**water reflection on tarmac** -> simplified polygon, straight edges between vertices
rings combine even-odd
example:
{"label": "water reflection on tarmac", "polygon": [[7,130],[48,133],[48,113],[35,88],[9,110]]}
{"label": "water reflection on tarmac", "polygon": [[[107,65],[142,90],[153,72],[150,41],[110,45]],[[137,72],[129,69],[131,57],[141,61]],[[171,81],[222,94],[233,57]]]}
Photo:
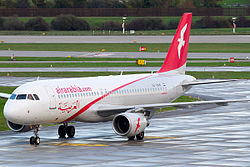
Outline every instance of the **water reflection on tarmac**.
{"label": "water reflection on tarmac", "polygon": [[[57,126],[47,127],[42,128],[39,134],[41,138],[41,144],[36,147],[27,144],[32,132],[22,133],[0,132],[0,166],[67,166],[71,165],[78,166],[186,166],[211,166],[215,167],[224,166],[249,166],[250,162],[250,153],[249,149],[250,143],[250,110],[249,103],[235,103],[224,106],[219,106],[215,108],[205,109],[198,108],[196,111],[185,113],[186,108],[172,112],[172,116],[164,118],[164,114],[151,120],[151,124],[146,130],[146,136],[145,140],[140,142],[132,141],[128,141],[124,138],[115,135],[111,126],[111,122],[103,123],[76,123],[76,135],[74,139],[58,139],[57,134]],[[246,80],[240,80],[240,81],[216,84],[195,86],[188,92],[203,95],[210,95],[227,99],[242,98],[250,98],[250,81]]]}

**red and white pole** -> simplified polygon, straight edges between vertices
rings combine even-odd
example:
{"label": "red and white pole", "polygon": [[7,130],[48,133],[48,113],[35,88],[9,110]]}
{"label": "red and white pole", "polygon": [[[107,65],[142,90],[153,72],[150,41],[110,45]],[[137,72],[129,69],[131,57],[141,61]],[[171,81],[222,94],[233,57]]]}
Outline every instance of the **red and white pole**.
{"label": "red and white pole", "polygon": [[125,31],[125,23],[126,17],[122,17],[123,21],[122,25],[123,33],[124,35]]}
{"label": "red and white pole", "polygon": [[236,22],[235,24],[236,17],[234,17],[232,18],[233,22],[233,33],[237,32],[236,31]]}

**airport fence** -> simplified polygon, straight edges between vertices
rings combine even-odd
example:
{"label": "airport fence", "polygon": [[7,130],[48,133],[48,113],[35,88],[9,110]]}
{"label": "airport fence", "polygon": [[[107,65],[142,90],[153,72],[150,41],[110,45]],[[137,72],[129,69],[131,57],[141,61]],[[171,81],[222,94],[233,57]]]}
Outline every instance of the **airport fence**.
{"label": "airport fence", "polygon": [[166,8],[0,8],[0,17],[16,16],[23,17],[33,17],[37,16],[50,17],[54,17],[61,14],[70,14],[81,17],[107,17],[128,16],[136,16],[140,17],[145,16],[181,16],[185,12],[192,12],[194,16],[250,16],[250,8],[170,8],[164,9]]}

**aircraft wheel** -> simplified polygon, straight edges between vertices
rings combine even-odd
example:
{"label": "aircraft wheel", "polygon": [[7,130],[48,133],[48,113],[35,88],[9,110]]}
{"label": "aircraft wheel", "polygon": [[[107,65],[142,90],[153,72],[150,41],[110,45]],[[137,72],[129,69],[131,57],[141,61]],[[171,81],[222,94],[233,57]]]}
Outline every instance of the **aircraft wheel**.
{"label": "aircraft wheel", "polygon": [[135,136],[131,136],[127,138],[129,139],[127,140],[131,141],[135,139]]}
{"label": "aircraft wheel", "polygon": [[41,144],[40,143],[40,138],[39,137],[35,137],[35,139],[34,143],[37,145]]}
{"label": "aircraft wheel", "polygon": [[75,130],[74,126],[68,126],[67,129],[67,134],[69,138],[73,138],[75,134]]}
{"label": "aircraft wheel", "polygon": [[65,138],[66,134],[66,129],[67,131],[66,126],[62,125],[60,125],[58,129],[58,134],[60,138]]}
{"label": "aircraft wheel", "polygon": [[137,140],[143,140],[144,136],[144,132],[142,132],[136,135]]}
{"label": "aircraft wheel", "polygon": [[33,136],[31,137],[30,138],[30,143],[31,145],[35,144],[35,137]]}

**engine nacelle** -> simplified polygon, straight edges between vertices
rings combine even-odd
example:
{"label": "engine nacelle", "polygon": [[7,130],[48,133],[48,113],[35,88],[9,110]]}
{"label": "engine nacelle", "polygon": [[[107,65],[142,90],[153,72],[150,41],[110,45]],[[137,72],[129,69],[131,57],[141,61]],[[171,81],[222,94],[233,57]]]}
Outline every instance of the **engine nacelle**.
{"label": "engine nacelle", "polygon": [[9,128],[13,131],[18,132],[26,132],[32,130],[31,126],[27,125],[22,125],[13,123],[7,120],[7,124]]}
{"label": "engine nacelle", "polygon": [[117,134],[121,136],[132,137],[130,136],[135,136],[140,133],[143,132],[148,125],[148,122],[144,114],[140,113],[123,113],[115,116],[113,120],[113,129],[115,132]]}

